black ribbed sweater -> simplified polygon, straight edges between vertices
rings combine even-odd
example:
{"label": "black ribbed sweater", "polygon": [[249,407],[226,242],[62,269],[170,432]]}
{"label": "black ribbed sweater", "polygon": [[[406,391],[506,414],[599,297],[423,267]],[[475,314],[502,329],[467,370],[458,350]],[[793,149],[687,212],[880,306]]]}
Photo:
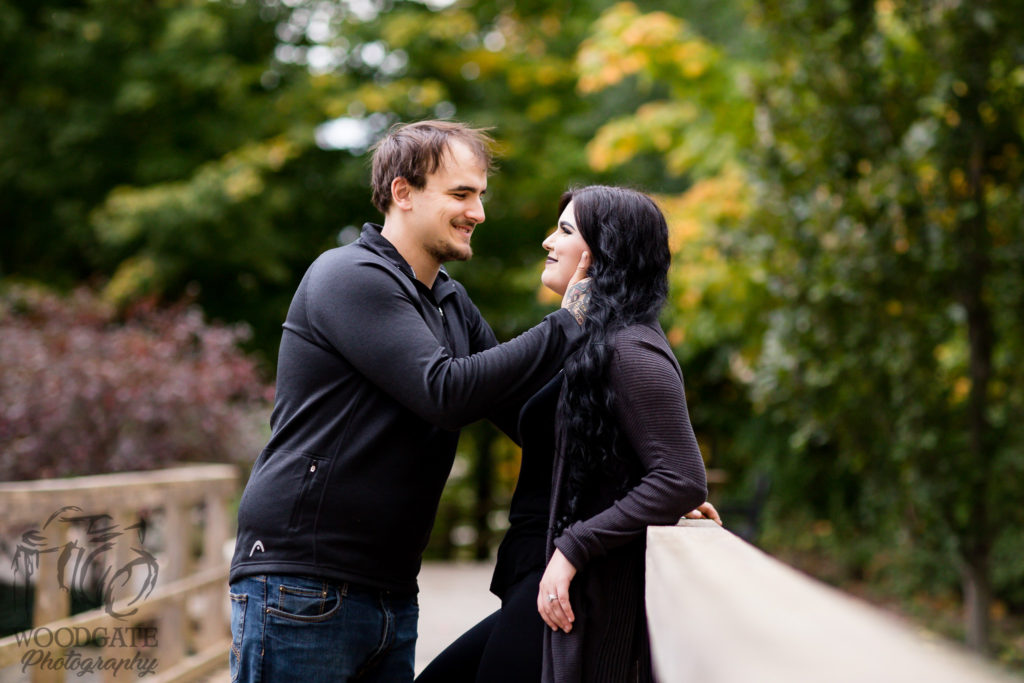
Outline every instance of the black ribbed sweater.
{"label": "black ribbed sweater", "polygon": [[[615,395],[615,413],[622,432],[644,473],[639,482],[616,501],[610,497],[591,508],[597,512],[572,524],[555,539],[549,531],[547,554],[549,558],[556,546],[579,571],[570,586],[570,597],[576,618],[571,633],[545,631],[543,683],[621,683],[652,680],[644,603],[644,561],[646,528],[650,525],[674,524],[681,516],[704,502],[707,494],[704,464],[688,416],[681,371],[660,326],[635,325],[614,333],[609,341],[615,349],[610,368],[610,383]],[[565,493],[568,470],[565,457],[564,430],[556,426],[556,447],[549,524],[551,529]]]}

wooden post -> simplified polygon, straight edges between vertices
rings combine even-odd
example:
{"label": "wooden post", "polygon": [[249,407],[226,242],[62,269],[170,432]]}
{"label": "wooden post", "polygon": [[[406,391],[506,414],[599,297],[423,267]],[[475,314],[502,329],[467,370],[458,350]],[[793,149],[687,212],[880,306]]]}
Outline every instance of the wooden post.
{"label": "wooden post", "polygon": [[[183,577],[187,563],[187,555],[189,551],[188,527],[185,512],[180,504],[175,500],[169,500],[165,502],[163,524],[164,550],[163,561],[160,571],[160,584],[165,585]],[[185,598],[182,596],[162,609],[158,618],[159,657],[162,667],[167,663],[176,662],[184,658],[187,650],[186,631]]]}
{"label": "wooden post", "polygon": [[[113,543],[112,548],[102,560],[108,572],[107,581],[115,581],[115,575],[132,560],[135,553],[131,550],[140,546],[137,529],[129,529],[139,522],[133,510],[116,507],[108,510],[111,520],[112,532],[121,534]],[[108,641],[101,651],[101,656],[105,659],[115,659],[132,658],[135,650],[127,648],[121,641],[113,642]],[[134,582],[130,581],[127,585],[121,586],[118,578],[113,586],[114,593],[110,599],[134,596]],[[119,679],[114,671],[106,670],[101,678],[108,683],[116,683]],[[118,623],[121,629],[129,629],[134,623],[130,621],[124,620]],[[133,580],[139,578],[133,575]]]}
{"label": "wooden post", "polygon": [[[216,494],[209,494],[205,499],[204,549],[200,565],[204,570],[224,566],[223,549],[229,533],[229,525],[226,499]],[[204,608],[200,619],[198,633],[199,643],[209,643],[218,641],[229,635],[229,604],[226,597],[226,587],[215,587],[203,593]]]}
{"label": "wooden post", "polygon": [[[66,617],[70,612],[70,591],[60,586],[59,575],[61,560],[61,553],[68,539],[67,528],[65,524],[55,519],[41,532],[46,538],[45,544],[38,556],[38,563],[36,568],[33,613],[33,627],[37,628]],[[40,666],[30,668],[31,683],[59,683],[63,681],[64,672],[55,670],[48,670]],[[55,659],[64,656],[64,649],[57,648],[50,651],[49,655]]]}

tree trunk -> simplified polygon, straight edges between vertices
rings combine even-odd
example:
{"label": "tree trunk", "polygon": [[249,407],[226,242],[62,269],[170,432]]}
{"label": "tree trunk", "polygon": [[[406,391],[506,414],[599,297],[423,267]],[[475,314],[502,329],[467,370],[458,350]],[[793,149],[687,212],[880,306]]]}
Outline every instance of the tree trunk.
{"label": "tree trunk", "polygon": [[969,197],[975,208],[972,216],[963,220],[960,225],[964,258],[961,300],[966,312],[969,359],[970,390],[968,399],[969,451],[973,467],[969,483],[971,513],[968,527],[961,539],[964,561],[962,569],[965,609],[966,641],[971,649],[984,653],[989,648],[989,608],[991,601],[989,566],[993,533],[989,510],[992,469],[992,429],[988,415],[995,335],[990,308],[984,294],[991,263],[990,255],[991,245],[987,221],[987,211],[984,182],[985,159],[983,134],[980,124],[972,121],[974,130],[967,170]]}
{"label": "tree trunk", "polygon": [[492,448],[495,441],[495,431],[488,425],[481,425],[478,430],[477,451],[477,459],[475,475],[476,483],[476,496],[475,523],[477,533],[475,547],[475,560],[485,560],[489,558],[492,535],[490,525],[489,517],[494,505],[493,500],[493,457]]}
{"label": "tree trunk", "polygon": [[974,651],[984,654],[988,653],[990,630],[989,609],[992,597],[987,557],[967,558],[961,569],[964,604],[964,618],[967,646]]}

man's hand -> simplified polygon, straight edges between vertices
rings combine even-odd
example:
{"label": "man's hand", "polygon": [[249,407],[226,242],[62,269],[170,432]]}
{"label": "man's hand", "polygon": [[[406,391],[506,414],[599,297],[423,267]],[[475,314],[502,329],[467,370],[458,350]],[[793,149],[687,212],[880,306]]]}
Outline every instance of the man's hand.
{"label": "man's hand", "polygon": [[586,276],[591,261],[589,252],[583,251],[578,266],[568,284],[562,303],[562,308],[568,309],[582,327],[585,320],[586,313],[590,298],[590,292],[591,280]]}
{"label": "man's hand", "polygon": [[567,560],[560,550],[556,548],[540,581],[537,602],[538,611],[546,624],[554,630],[562,629],[567,634],[571,629],[574,618],[569,599],[569,585],[578,570]]}
{"label": "man's hand", "polygon": [[690,519],[711,519],[720,525],[724,525],[715,507],[709,502],[705,502],[693,510],[685,514],[684,517]]}

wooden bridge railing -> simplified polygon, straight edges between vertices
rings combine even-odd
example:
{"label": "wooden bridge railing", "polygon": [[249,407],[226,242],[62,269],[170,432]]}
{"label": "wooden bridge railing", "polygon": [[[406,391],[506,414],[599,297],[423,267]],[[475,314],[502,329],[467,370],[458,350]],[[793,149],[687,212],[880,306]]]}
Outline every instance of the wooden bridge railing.
{"label": "wooden bridge railing", "polygon": [[[230,641],[226,562],[222,552],[231,529],[227,506],[239,487],[236,468],[226,465],[197,465],[164,470],[0,484],[0,535],[8,557],[0,557],[10,581],[36,586],[31,629],[0,640],[0,671],[12,666],[35,683],[70,680],[80,671],[98,671],[106,681],[136,678],[144,669],[151,683],[192,680],[212,670],[226,666]],[[70,616],[70,596],[78,589],[103,602],[100,608]],[[103,650],[82,650],[83,646],[100,644]]]}
{"label": "wooden bridge railing", "polygon": [[648,529],[646,598],[653,660],[659,682],[735,683],[746,680],[761,683],[861,683],[868,681],[920,683],[991,683],[1017,681],[951,643],[916,630],[892,616],[814,580],[777,561],[708,520],[683,520],[677,527],[652,527]]}

